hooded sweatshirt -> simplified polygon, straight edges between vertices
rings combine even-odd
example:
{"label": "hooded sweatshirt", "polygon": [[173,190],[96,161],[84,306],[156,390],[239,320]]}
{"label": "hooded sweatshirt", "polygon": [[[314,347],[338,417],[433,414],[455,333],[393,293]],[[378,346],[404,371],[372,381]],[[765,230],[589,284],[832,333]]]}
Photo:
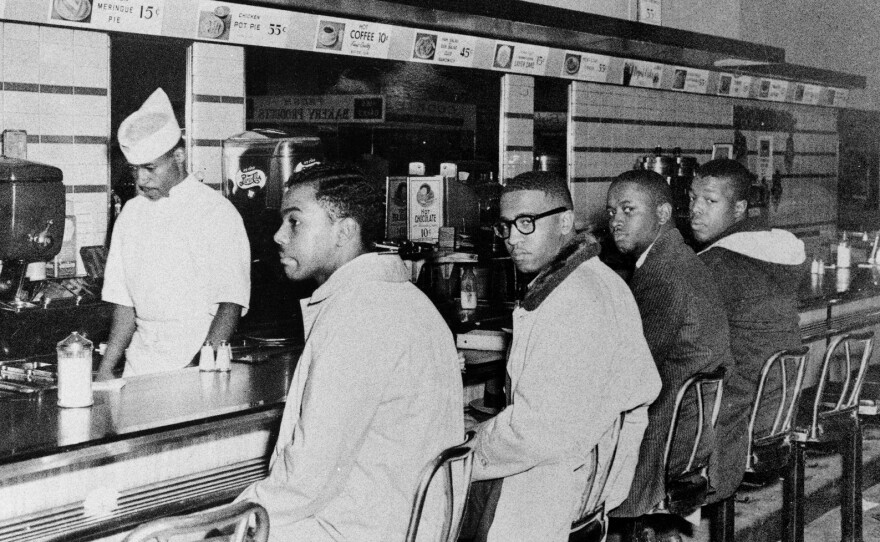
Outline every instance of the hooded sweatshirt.
{"label": "hooded sweatshirt", "polygon": [[[801,347],[796,291],[807,268],[803,242],[787,231],[763,227],[752,220],[746,219],[733,225],[698,254],[715,278],[728,318],[731,349],[734,365],[725,378],[724,405],[720,414],[717,429],[718,472],[712,482],[717,491],[713,500],[723,499],[735,492],[743,476],[746,459],[748,422],[754,402],[763,364],[774,352]],[[765,407],[756,419],[756,434],[760,436],[772,425],[775,409]],[[778,403],[782,381],[770,378],[763,397],[771,405]]]}

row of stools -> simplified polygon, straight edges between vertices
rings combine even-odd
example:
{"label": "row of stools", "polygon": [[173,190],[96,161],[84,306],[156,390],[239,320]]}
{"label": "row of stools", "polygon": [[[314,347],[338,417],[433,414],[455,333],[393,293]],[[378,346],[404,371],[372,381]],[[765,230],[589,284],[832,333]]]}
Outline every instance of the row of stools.
{"label": "row of stools", "polygon": [[[873,347],[873,331],[838,335],[832,338],[826,349],[816,386],[803,389],[808,349],[776,352],[763,366],[748,428],[749,445],[746,461],[746,480],[764,480],[781,474],[783,478],[781,538],[783,542],[802,542],[804,538],[804,490],[805,450],[815,446],[836,445],[842,456],[843,471],[840,483],[841,541],[862,542],[862,437],[859,415],[860,397]],[[667,496],[655,512],[682,514],[700,507],[712,493],[707,454],[698,452],[714,445],[713,436],[722,403],[724,372],[722,368],[714,372],[695,375],[684,383],[677,393],[672,420],[665,448]],[[445,450],[425,468],[414,500],[406,542],[415,541],[429,485],[443,482],[448,499],[441,541],[452,542],[457,540],[468,492],[473,452],[471,431],[463,444]],[[249,531],[247,540],[264,541],[269,533],[268,517],[261,506],[249,503],[239,503],[188,516],[155,520],[138,528],[127,537],[126,542],[138,542],[168,535],[226,526],[235,531],[232,540],[244,541],[248,522],[257,527]],[[607,535],[606,484],[616,454],[617,436],[624,421],[622,416],[594,449],[591,482],[584,492],[578,517],[572,524],[570,542],[602,541]],[[669,471],[673,441],[681,450],[682,435],[677,433],[679,417],[688,399],[697,401],[698,423],[694,435],[683,435],[690,447],[688,461],[676,472]],[[713,542],[734,542],[735,499],[731,496],[714,507],[710,537]],[[769,430],[756,435],[756,421],[765,409],[772,409],[773,424]],[[772,377],[781,384],[781,397],[772,401],[766,400],[765,392]]]}
{"label": "row of stools", "polygon": [[[804,499],[805,454],[808,449],[836,450],[842,457],[842,472],[840,481],[841,537],[842,542],[862,542],[862,435],[860,419],[861,395],[873,346],[873,331],[835,335],[826,347],[816,385],[803,389],[804,375],[806,370],[807,348],[776,353],[764,364],[749,426],[749,445],[745,482],[761,483],[776,475],[783,477],[781,542],[802,542],[804,538]],[[734,542],[735,501],[733,495],[718,505],[712,518],[710,539],[714,542]],[[777,404],[768,406],[764,392],[768,380],[774,372],[782,381],[782,398]],[[769,432],[759,436],[755,435],[755,419],[764,408],[776,408],[773,426]]]}

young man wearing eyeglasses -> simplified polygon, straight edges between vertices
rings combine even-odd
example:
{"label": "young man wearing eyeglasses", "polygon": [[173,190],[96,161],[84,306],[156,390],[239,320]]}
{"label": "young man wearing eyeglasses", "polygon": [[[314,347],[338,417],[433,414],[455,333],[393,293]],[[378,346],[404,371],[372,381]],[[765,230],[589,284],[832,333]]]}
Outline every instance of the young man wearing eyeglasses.
{"label": "young man wearing eyeglasses", "polygon": [[572,200],[564,180],[548,172],[530,172],[515,177],[503,188],[500,204],[500,221],[494,226],[520,272],[537,274],[513,315],[513,337],[508,362],[507,407],[493,418],[477,426],[473,480],[490,481],[474,488],[464,532],[478,540],[501,541],[517,540],[566,541],[585,489],[591,484],[594,446],[614,442],[618,422],[623,418],[615,460],[606,488],[609,508],[617,505],[627,496],[647,419],[647,408],[660,391],[660,381],[643,334],[637,306],[626,284],[598,259],[599,246],[594,237],[576,233]]}

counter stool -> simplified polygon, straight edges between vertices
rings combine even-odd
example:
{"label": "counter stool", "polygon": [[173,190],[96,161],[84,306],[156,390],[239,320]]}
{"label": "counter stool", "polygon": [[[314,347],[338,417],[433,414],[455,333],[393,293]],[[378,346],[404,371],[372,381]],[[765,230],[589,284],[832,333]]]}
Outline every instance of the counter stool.
{"label": "counter stool", "polygon": [[[805,370],[805,362],[809,347],[804,347],[794,350],[779,351],[769,357],[762,368],[755,400],[749,419],[745,479],[765,478],[769,474],[783,472],[782,542],[798,542],[796,525],[803,524],[803,485],[804,468],[802,455],[793,453],[792,436],[792,426],[802,387]],[[718,503],[712,522],[712,531],[710,535],[711,542],[734,542],[735,495]],[[774,421],[768,434],[758,436],[754,433],[759,412],[772,407],[764,396],[767,379],[774,370],[781,376],[781,397],[773,417]]]}
{"label": "counter stool", "polygon": [[[723,379],[726,371],[723,366],[709,373],[699,373],[686,380],[680,387],[675,400],[673,414],[665,447],[664,454],[666,497],[654,513],[662,513],[667,512],[685,517],[703,505],[707,497],[712,491],[708,474],[709,454],[704,458],[697,458],[697,454],[701,447],[714,450],[714,431],[720,411],[723,397]],[[682,409],[689,392],[695,395],[698,412],[698,423],[694,435],[682,435],[678,424]],[[686,465],[679,472],[671,472],[670,467],[672,447],[676,436],[693,440]],[[712,406],[711,416],[706,416],[704,403],[706,396],[705,387],[710,389]]]}
{"label": "counter stool", "polygon": [[[859,399],[873,345],[873,331],[840,335],[834,337],[826,349],[817,386],[804,390],[804,401],[800,410],[801,422],[793,434],[796,445],[797,461],[803,465],[805,449],[833,443],[838,444],[842,459],[842,471],[840,483],[841,525],[841,540],[845,542],[862,542],[862,437],[859,416]],[[803,540],[803,517],[799,515],[798,534],[797,540]],[[843,381],[830,381],[830,375],[835,368]],[[858,367],[854,362],[854,350],[862,349]],[[797,498],[803,499],[802,487]]]}
{"label": "counter stool", "polygon": [[[269,515],[262,506],[251,502],[243,501],[184,516],[173,516],[154,520],[141,525],[126,536],[123,542],[144,542],[150,540],[161,542],[167,542],[172,538],[190,534],[207,533],[215,529],[225,529],[231,526],[235,527],[234,534],[210,539],[237,542],[266,542],[269,534]],[[249,533],[248,524],[252,517],[256,519],[256,529]]]}
{"label": "counter stool", "polygon": [[[463,443],[444,450],[423,469],[414,500],[405,542],[415,542],[417,537],[423,510],[428,493],[436,474],[443,468],[445,481],[444,492],[446,505],[444,512],[441,541],[446,542],[455,542],[458,538],[468,497],[473,463],[474,443],[475,431],[468,431]],[[453,469],[453,465],[460,463],[461,469],[457,475]]]}
{"label": "counter stool", "polygon": [[605,502],[607,498],[606,484],[614,463],[621,430],[624,422],[625,414],[621,414],[616,423],[607,430],[594,448],[591,457],[592,461],[589,466],[591,473],[587,487],[582,495],[576,520],[572,522],[571,531],[568,542],[597,542],[605,540],[608,529],[608,521],[605,508]]}

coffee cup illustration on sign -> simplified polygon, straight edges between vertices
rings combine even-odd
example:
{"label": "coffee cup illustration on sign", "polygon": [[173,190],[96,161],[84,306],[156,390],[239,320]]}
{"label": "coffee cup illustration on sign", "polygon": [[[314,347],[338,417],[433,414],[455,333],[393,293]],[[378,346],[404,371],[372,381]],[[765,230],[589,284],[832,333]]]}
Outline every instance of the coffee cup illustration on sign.
{"label": "coffee cup illustration on sign", "polygon": [[320,21],[318,28],[316,42],[316,48],[321,49],[328,49],[341,50],[345,27],[344,23],[340,23],[333,21]]}
{"label": "coffee cup illustration on sign", "polygon": [[52,14],[51,18],[56,19],[61,19],[76,22],[89,22],[90,16],[92,11],[91,0],[54,0],[52,6]]}

